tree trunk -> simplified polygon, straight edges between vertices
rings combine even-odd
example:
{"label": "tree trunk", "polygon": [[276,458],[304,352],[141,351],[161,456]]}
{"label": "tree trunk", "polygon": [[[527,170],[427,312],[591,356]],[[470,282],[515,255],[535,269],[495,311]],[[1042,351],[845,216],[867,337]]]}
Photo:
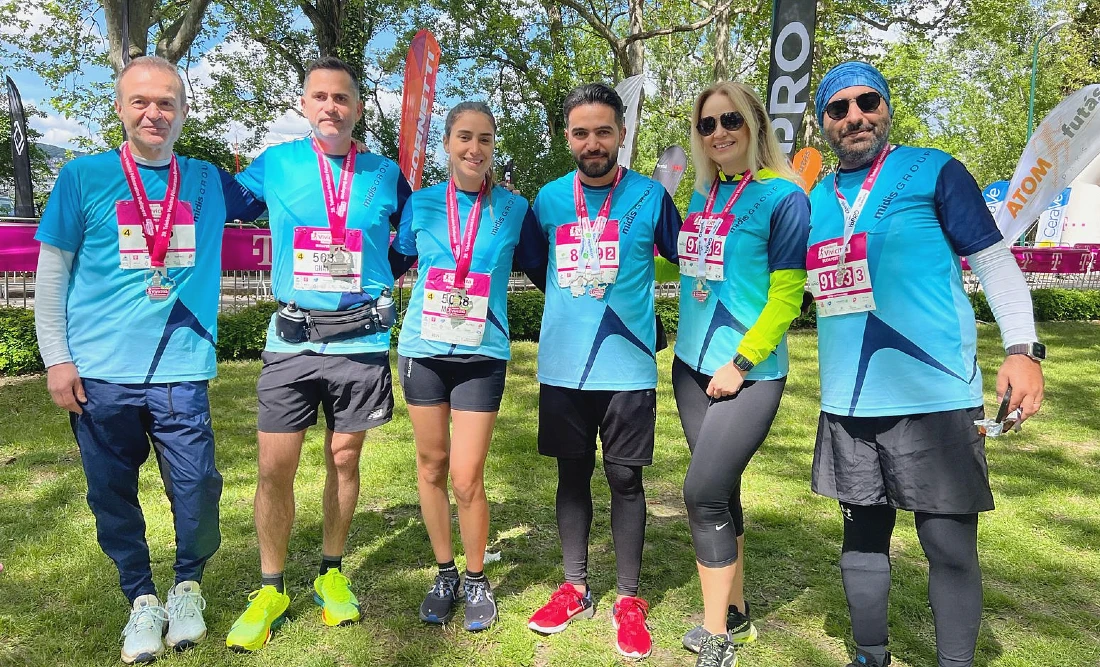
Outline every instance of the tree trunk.
{"label": "tree trunk", "polygon": [[720,11],[716,20],[715,35],[713,76],[715,82],[729,79],[730,28],[731,15],[729,6]]}
{"label": "tree trunk", "polygon": [[[628,44],[626,61],[622,63],[625,78],[644,73],[644,60],[645,50],[644,41],[639,39]],[[629,35],[640,35],[643,31],[643,0],[629,0]]]}

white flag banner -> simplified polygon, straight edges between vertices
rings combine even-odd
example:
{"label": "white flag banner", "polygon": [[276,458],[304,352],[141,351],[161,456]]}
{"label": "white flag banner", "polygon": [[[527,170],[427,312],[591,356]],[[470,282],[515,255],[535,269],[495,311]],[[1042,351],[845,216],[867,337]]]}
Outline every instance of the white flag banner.
{"label": "white flag banner", "polygon": [[1005,239],[1011,242],[1027,230],[1054,199],[1090,164],[1100,151],[1100,84],[1092,84],[1070,95],[1050,112],[1036,130],[1025,148],[1008,187],[1006,201],[996,215],[996,222]]}
{"label": "white flag banner", "polygon": [[625,119],[626,135],[624,143],[618,154],[618,163],[629,168],[631,164],[635,135],[639,120],[640,105],[644,79],[644,75],[640,74],[625,79],[619,82],[615,89],[622,100],[625,108]]}

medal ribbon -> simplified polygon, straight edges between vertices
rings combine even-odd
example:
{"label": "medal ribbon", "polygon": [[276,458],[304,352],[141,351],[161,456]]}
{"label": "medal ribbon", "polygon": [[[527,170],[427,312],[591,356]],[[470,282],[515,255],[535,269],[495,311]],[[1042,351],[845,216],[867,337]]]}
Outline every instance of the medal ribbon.
{"label": "medal ribbon", "polygon": [[578,223],[581,229],[581,238],[580,261],[577,269],[582,273],[600,273],[600,262],[598,252],[598,244],[609,218],[614,191],[625,175],[626,169],[620,166],[605,199],[598,212],[597,218],[594,222],[590,219],[578,170],[574,179],[574,200]]}
{"label": "medal ribbon", "polygon": [[326,155],[315,139],[311,145],[317,155],[326,210],[331,233],[331,244],[334,248],[345,246],[348,211],[356,158],[356,151],[354,142],[342,161],[340,181],[337,187],[332,171],[332,168]]}
{"label": "medal ribbon", "polygon": [[150,263],[152,268],[164,268],[166,255],[175,221],[176,206],[178,202],[181,178],[177,160],[173,153],[171,157],[167,187],[159,220],[153,217],[151,205],[139,175],[137,164],[133,157],[128,143],[124,143],[120,150],[122,167],[130,190],[141,216],[142,228],[150,257]]}
{"label": "medal ribbon", "polygon": [[[713,211],[719,188],[719,179],[715,177],[706,200],[700,221],[697,243],[699,255],[696,265],[696,277],[702,279],[706,274],[706,265],[705,260],[721,222],[721,218],[714,222],[713,228],[708,227],[708,222],[713,216]],[[728,215],[748,184],[752,179],[751,171],[746,170],[734,191],[722,209],[720,214],[723,218]]]}
{"label": "medal ribbon", "polygon": [[450,246],[456,262],[456,267],[453,287],[457,289],[464,289],[466,277],[469,273],[472,260],[472,252],[480,220],[483,196],[487,190],[488,181],[483,181],[476,200],[468,215],[464,232],[460,232],[460,226],[457,196],[457,187],[453,177],[448,183],[446,191],[446,209]]}
{"label": "medal ribbon", "polygon": [[844,216],[844,224],[843,246],[840,253],[837,268],[838,273],[845,266],[847,250],[857,222],[892,147],[888,143],[874,159],[853,205],[849,205],[846,199],[841,193],[839,187],[839,169],[834,176],[834,190]]}

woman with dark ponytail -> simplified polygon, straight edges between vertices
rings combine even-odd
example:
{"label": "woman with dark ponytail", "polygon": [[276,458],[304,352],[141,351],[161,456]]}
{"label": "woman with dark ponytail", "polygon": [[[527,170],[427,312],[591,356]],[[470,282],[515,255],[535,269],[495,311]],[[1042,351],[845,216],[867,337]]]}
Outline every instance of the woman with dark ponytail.
{"label": "woman with dark ponytail", "polygon": [[[450,175],[447,181],[413,193],[406,205],[394,249],[405,256],[418,256],[418,272],[399,338],[399,376],[409,410],[417,451],[418,488],[422,513],[439,571],[418,613],[423,622],[443,624],[451,619],[457,602],[465,601],[464,627],[471,632],[488,628],[497,618],[496,604],[483,570],[490,521],[484,485],[484,467],[504,388],[510,342],[507,315],[507,287],[522,223],[530,213],[527,200],[493,183],[493,168],[496,122],[488,106],[480,102],[463,102],[451,109],[446,118],[443,139]],[[466,576],[461,579],[453,557],[448,478],[457,503],[460,533],[466,560]]]}

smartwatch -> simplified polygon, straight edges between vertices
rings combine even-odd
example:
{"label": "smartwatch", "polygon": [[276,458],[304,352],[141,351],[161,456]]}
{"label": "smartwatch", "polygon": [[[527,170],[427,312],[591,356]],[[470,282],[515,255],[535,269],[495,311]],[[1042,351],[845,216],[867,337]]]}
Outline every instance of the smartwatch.
{"label": "smartwatch", "polygon": [[752,370],[755,365],[754,363],[742,354],[739,353],[733,358],[732,363],[743,372],[746,373]]}
{"label": "smartwatch", "polygon": [[1040,362],[1046,359],[1046,346],[1038,342],[1033,342],[1029,343],[1011,345],[1006,348],[1006,355],[1011,355],[1020,354],[1025,355],[1034,360]]}

